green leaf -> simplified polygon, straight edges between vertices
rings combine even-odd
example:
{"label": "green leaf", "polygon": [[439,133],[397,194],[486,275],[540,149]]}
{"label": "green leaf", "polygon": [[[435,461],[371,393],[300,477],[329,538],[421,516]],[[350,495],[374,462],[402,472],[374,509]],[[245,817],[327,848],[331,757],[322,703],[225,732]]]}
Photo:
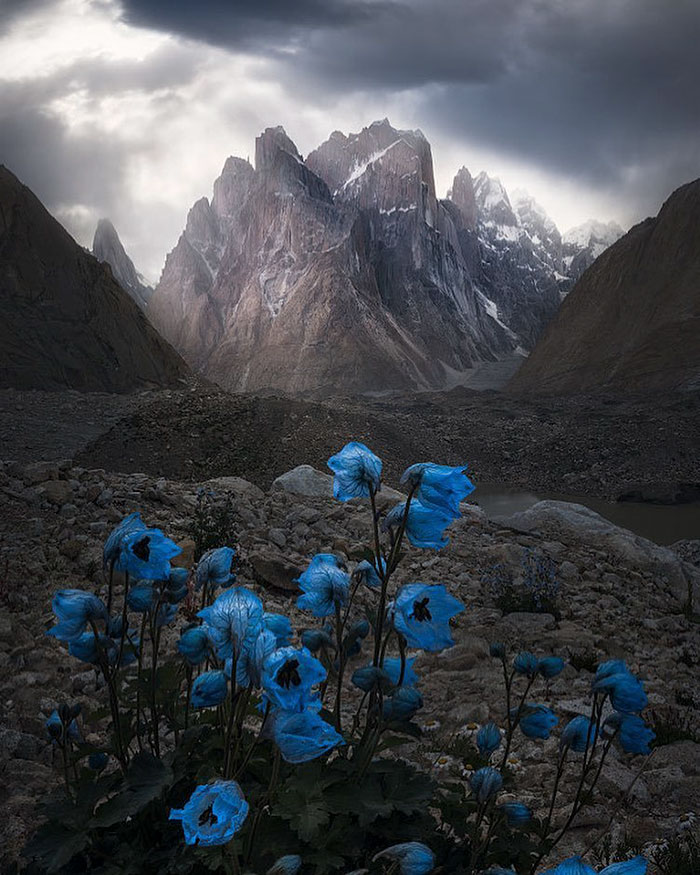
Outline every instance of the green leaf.
{"label": "green leaf", "polygon": [[24,849],[24,855],[31,859],[40,860],[44,869],[48,873],[58,872],[61,868],[67,864],[89,844],[89,834],[84,830],[75,831],[55,822],[50,822],[41,826],[33,838]]}
{"label": "green leaf", "polygon": [[129,767],[126,777],[124,790],[113,797],[99,807],[92,822],[92,826],[107,827],[125,821],[127,817],[134,816],[152,801],[160,796],[164,790],[172,784],[173,778],[171,769],[146,750],[135,755]]}

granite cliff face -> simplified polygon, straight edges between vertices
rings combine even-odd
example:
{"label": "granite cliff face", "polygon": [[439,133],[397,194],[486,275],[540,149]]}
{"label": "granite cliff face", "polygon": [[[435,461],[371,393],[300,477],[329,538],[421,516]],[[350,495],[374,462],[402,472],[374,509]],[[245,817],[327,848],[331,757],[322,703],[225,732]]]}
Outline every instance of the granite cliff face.
{"label": "granite cliff face", "polygon": [[463,218],[459,236],[463,256],[469,267],[475,287],[485,304],[510,331],[518,346],[525,350],[531,349],[544,328],[556,311],[560,302],[558,279],[561,266],[561,240],[555,225],[534,200],[524,193],[512,202],[500,181],[482,172],[473,180],[465,167],[456,176],[448,196]]}
{"label": "granite cliff face", "polygon": [[113,224],[107,219],[100,219],[95,232],[92,248],[92,252],[98,261],[109,263],[116,281],[127,291],[140,307],[145,308],[153,293],[153,289],[141,274],[137,272],[133,262],[127,254]]}
{"label": "granite cliff face", "polygon": [[517,344],[510,333],[488,310],[475,289],[461,251],[452,209],[436,199],[430,146],[420,132],[396,131],[385,120],[348,137],[335,133],[304,161],[281,127],[268,129],[256,140],[255,169],[239,159],[228,159],[211,203],[202,198],[190,211],[185,231],[168,259],[149,309],[152,320],[193,365],[228,389],[243,390],[270,388],[299,392],[338,389],[353,391],[442,387],[474,363],[508,353]]}
{"label": "granite cliff face", "polygon": [[37,198],[6,168],[0,164],[0,375],[0,386],[27,389],[49,389],[70,388],[85,391],[128,391],[139,387],[176,385],[190,372],[180,357],[154,330],[139,307],[116,281],[111,269],[83,250],[45,209]]}
{"label": "granite cliff face", "polygon": [[502,184],[482,173],[474,180],[464,167],[457,175],[447,200],[437,198],[430,145],[420,131],[397,130],[385,119],[349,136],[336,131],[304,160],[282,127],[268,128],[256,141],[255,168],[238,158],[229,158],[215,183],[213,198],[196,201],[187,218],[185,230],[168,258],[148,312],[154,323],[194,367],[226,388],[239,391],[272,388],[290,392],[357,391],[448,388],[478,362],[498,360],[516,351],[530,350],[559,305],[562,262],[562,239],[553,223],[533,200],[524,195],[512,205]]}
{"label": "granite cliff face", "polygon": [[645,220],[602,253],[579,280],[534,351],[510,384],[513,392],[562,394],[603,390],[641,393],[700,388],[700,179],[675,190],[656,217]]}

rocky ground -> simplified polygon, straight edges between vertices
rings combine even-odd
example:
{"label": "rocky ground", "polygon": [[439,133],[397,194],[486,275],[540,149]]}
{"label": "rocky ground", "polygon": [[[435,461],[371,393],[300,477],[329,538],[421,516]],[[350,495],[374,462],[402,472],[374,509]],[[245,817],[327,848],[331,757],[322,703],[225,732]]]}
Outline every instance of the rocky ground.
{"label": "rocky ground", "polygon": [[233,395],[202,387],[178,392],[148,392],[129,396],[83,395],[76,393],[0,392],[0,457],[26,462],[71,457],[81,466],[194,481],[214,476],[242,475],[266,489],[276,476],[303,462],[324,468],[328,455],[352,437],[369,443],[384,458],[386,482],[395,484],[403,468],[416,459],[438,459],[456,464],[467,461],[476,482],[501,483],[534,491],[588,495],[611,499],[630,493],[646,499],[672,500],[698,498],[700,479],[700,393],[623,400],[603,397],[521,400],[502,394],[458,388],[446,393],[409,395],[378,399],[329,399],[321,403],[277,397]]}
{"label": "rocky ground", "polygon": [[[272,477],[300,461],[318,463],[350,435],[366,439],[380,455],[391,440],[401,437],[387,463],[394,478],[401,460],[427,456],[448,460],[465,453],[481,474],[506,475],[504,462],[495,467],[496,437],[481,447],[473,434],[482,434],[488,403],[457,395],[452,413],[430,420],[433,403],[421,398],[388,406],[313,405],[228,399],[215,394],[203,398],[172,396],[140,399],[126,420],[83,452],[79,461],[0,464],[3,512],[0,524],[0,625],[1,709],[0,769],[3,818],[0,851],[5,863],[14,857],[35,821],[36,803],[57,777],[43,723],[58,702],[77,699],[88,706],[95,698],[94,675],[43,634],[51,624],[50,596],[59,586],[102,588],[101,543],[112,526],[132,509],[183,544],[185,561],[192,557],[191,526],[199,483],[233,496],[243,569],[239,580],[259,591],[269,609],[294,613],[294,577],[318,550],[348,553],[366,541],[369,514],[363,504],[338,504],[328,496],[329,480],[308,470],[268,489]],[[489,718],[503,722],[499,669],[487,654],[490,640],[567,657],[571,663],[538,700],[549,702],[563,720],[587,708],[592,666],[597,660],[622,657],[645,681],[650,701],[649,715],[663,741],[633,785],[644,758],[613,753],[594,800],[560,853],[589,845],[609,827],[642,844],[677,831],[681,815],[700,810],[700,745],[692,737],[698,722],[697,678],[700,661],[700,627],[685,610],[688,591],[700,583],[698,542],[679,545],[677,551],[654,546],[572,505],[543,503],[503,524],[490,522],[474,507],[450,528],[451,544],[439,553],[409,549],[399,574],[401,579],[444,583],[468,606],[455,627],[456,647],[437,656],[420,657],[416,664],[426,705],[420,716],[427,730],[419,756],[435,768],[452,769],[459,779],[463,765],[449,755],[450,738]],[[518,576],[525,547],[557,560],[560,585],[557,614],[501,613],[481,578],[500,562]],[[513,765],[519,797],[539,808],[553,776],[556,739],[543,743],[517,741]],[[558,429],[545,418],[537,427],[537,407],[516,415],[510,401],[494,398],[491,403],[503,422],[502,444],[514,471],[524,478],[527,465],[516,453],[523,420],[543,435]],[[691,400],[675,416],[679,448],[688,446]],[[625,447],[634,439],[643,453],[653,428],[642,434],[631,428],[619,438]],[[656,429],[668,431],[669,410],[654,420]],[[210,476],[244,474],[266,487],[230,476],[212,481]],[[440,422],[439,444],[426,439]],[[563,798],[570,798],[572,782],[566,779]],[[586,411],[569,412],[585,424]]]}

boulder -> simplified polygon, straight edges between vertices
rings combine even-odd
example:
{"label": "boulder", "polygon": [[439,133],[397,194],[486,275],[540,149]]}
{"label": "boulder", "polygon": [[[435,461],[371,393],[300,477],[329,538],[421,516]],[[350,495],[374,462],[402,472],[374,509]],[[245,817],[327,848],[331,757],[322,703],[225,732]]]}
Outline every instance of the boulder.
{"label": "boulder", "polygon": [[498,519],[499,523],[517,531],[553,536],[567,544],[583,547],[594,545],[596,549],[606,551],[620,563],[651,574],[656,586],[664,587],[677,609],[687,604],[690,592],[696,605],[700,587],[700,574],[697,568],[682,560],[673,550],[663,547],[614,524],[583,505],[559,501],[548,500],[539,502],[526,510]]}

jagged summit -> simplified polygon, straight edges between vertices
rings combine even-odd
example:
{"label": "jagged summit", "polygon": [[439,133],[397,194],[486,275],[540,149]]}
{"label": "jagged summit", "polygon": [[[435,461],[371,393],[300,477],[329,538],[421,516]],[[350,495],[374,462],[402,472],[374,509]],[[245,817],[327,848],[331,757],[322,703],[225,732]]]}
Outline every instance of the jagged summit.
{"label": "jagged summit", "polygon": [[606,249],[622,237],[625,232],[616,222],[612,221],[605,223],[591,219],[584,223],[567,231],[562,237],[563,245],[563,268],[569,280],[568,290]]}
{"label": "jagged summit", "polygon": [[326,181],[331,191],[342,196],[350,184],[355,184],[368,171],[380,172],[383,167],[395,172],[399,170],[408,175],[415,174],[417,180],[426,183],[430,197],[435,197],[435,188],[432,157],[430,146],[420,130],[401,130],[394,128],[386,118],[362,129],[359,133],[346,135],[336,132],[325,142],[309,154],[306,163],[311,170]]}
{"label": "jagged summit", "polygon": [[[558,306],[561,241],[550,227],[538,234],[527,215],[519,216],[500,181],[482,172],[474,181],[466,167],[457,172],[448,200],[437,199],[431,148],[422,131],[396,129],[384,118],[355,133],[334,132],[304,159],[283,127],[268,127],[256,140],[255,167],[240,159],[227,158],[211,199],[202,198],[193,206],[178,244],[168,256],[150,311],[155,323],[193,365],[226,387],[235,390],[281,389],[292,392],[344,391],[349,392],[442,388],[456,384],[476,362],[498,359],[532,346]],[[547,224],[536,209],[532,216]]]}
{"label": "jagged summit", "polygon": [[137,270],[124,248],[114,226],[109,219],[103,218],[99,220],[93,239],[92,253],[98,260],[109,264],[116,279],[120,284],[142,308],[146,307],[153,293],[153,288]]}
{"label": "jagged summit", "polygon": [[[189,374],[187,366],[171,347],[159,336],[133,299],[116,280],[112,269],[84,250],[46,210],[34,194],[4,166],[0,165],[0,386],[28,389],[77,389],[83,391],[125,392],[148,386],[173,386]],[[113,227],[107,222],[101,224],[100,236],[114,242]]]}

